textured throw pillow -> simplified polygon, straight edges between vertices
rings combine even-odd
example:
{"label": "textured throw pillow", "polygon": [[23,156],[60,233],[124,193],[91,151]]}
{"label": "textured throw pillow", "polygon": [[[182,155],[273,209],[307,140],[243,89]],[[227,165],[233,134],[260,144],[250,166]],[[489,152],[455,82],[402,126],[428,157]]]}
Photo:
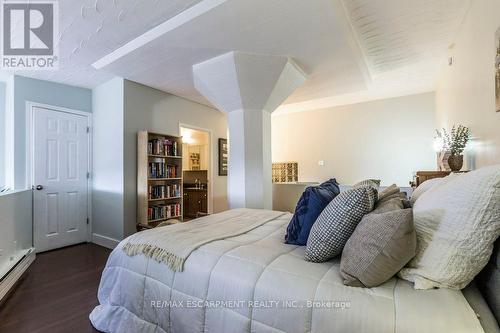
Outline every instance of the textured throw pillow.
{"label": "textured throw pillow", "polygon": [[477,275],[486,264],[492,252],[494,243],[500,234],[500,165],[480,169],[454,178],[446,183],[442,183],[422,194],[414,204],[414,222],[417,235],[417,254],[399,274],[404,279],[414,282],[416,289],[427,289],[435,287],[462,289]]}
{"label": "textured throw pillow", "polygon": [[416,247],[416,236],[413,221],[412,209],[398,209],[379,214],[374,212],[364,216],[352,235],[347,242],[342,253],[340,268],[345,285],[360,287],[376,287],[393,277],[415,255]]}
{"label": "textured throw pillow", "polygon": [[402,209],[406,208],[404,202],[406,200],[406,196],[402,195],[398,196],[394,195],[393,197],[388,197],[385,199],[376,203],[373,213],[383,213],[388,212],[394,210]]}
{"label": "textured throw pillow", "polygon": [[451,173],[451,174],[443,178],[436,178],[430,179],[425,181],[416,188],[413,192],[410,199],[412,206],[415,202],[421,195],[429,190],[436,188],[442,184],[444,184],[452,180],[456,177],[457,177],[462,174],[455,173]]}
{"label": "textured throw pillow", "polygon": [[299,200],[295,210],[295,212],[287,228],[285,239],[285,243],[297,245],[306,245],[310,230],[317,218],[323,210],[340,192],[338,184],[335,179],[330,179],[329,181],[325,182],[318,186],[305,188],[306,189]]}
{"label": "textured throw pillow", "polygon": [[372,211],[377,197],[377,190],[370,186],[359,187],[344,191],[340,194],[325,208],[312,227],[307,243],[305,260],[315,262],[324,262],[340,254],[345,244],[364,215]]}
{"label": "textured throw pillow", "polygon": [[423,183],[422,183],[414,190],[410,199],[412,203],[413,205],[417,199],[424,193],[428,190],[442,182],[444,178],[435,178],[424,181]]}
{"label": "textured throw pillow", "polygon": [[407,208],[411,208],[411,207],[407,199],[407,195],[405,192],[401,192],[400,188],[394,184],[378,193],[378,198],[373,213],[384,213],[389,211]]}
{"label": "textured throw pillow", "polygon": [[395,184],[392,185],[386,188],[378,193],[378,201],[384,200],[387,197],[389,197],[400,193],[401,192],[399,187]]}
{"label": "textured throw pillow", "polygon": [[362,181],[361,181],[353,185],[353,188],[358,187],[370,186],[378,190],[378,189],[380,186],[381,180],[373,179],[367,179]]}

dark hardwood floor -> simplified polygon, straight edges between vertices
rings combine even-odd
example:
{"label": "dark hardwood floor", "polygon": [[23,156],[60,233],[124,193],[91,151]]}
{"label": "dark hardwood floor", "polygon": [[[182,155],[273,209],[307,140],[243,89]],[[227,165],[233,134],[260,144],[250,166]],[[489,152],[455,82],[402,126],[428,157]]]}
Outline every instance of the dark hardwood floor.
{"label": "dark hardwood floor", "polygon": [[10,296],[0,307],[0,332],[19,333],[59,333],[79,333],[98,332],[92,326],[88,318],[89,313],[97,304],[97,291],[101,274],[110,251],[102,247],[92,244],[82,244],[40,254],[38,254],[35,261],[27,271],[24,277]]}

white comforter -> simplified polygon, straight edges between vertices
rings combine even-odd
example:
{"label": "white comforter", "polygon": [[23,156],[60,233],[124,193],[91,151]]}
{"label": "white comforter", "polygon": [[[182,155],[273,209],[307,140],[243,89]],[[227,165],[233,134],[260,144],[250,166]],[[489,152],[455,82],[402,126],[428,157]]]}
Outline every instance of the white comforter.
{"label": "white comforter", "polygon": [[166,266],[142,255],[129,257],[121,249],[125,240],[112,252],[102,276],[98,294],[100,305],[89,315],[93,325],[99,330],[106,332],[215,332],[380,332],[468,332],[483,332],[478,320],[461,292],[447,289],[415,290],[409,282],[394,278],[381,286],[369,289],[344,286],[339,276],[339,259],[320,264],[303,261],[305,247],[283,244],[285,229],[292,215],[286,214],[243,235],[209,243],[194,251],[187,260],[183,272],[173,272]]}

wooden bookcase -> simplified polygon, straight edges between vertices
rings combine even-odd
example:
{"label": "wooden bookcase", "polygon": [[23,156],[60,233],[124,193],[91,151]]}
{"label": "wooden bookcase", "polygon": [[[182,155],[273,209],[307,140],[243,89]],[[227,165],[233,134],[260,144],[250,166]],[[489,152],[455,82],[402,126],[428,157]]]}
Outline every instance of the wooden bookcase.
{"label": "wooden bookcase", "polygon": [[138,198],[137,204],[138,224],[145,226],[155,226],[164,221],[172,219],[177,219],[182,221],[183,215],[182,143],[182,137],[143,131],[139,131],[138,136],[137,191]]}

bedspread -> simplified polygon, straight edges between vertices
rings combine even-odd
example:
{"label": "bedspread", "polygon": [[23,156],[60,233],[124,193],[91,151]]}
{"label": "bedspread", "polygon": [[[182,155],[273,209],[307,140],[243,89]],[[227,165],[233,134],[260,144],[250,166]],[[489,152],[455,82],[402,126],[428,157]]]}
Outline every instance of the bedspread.
{"label": "bedspread", "polygon": [[103,332],[153,332],[157,333],[174,332],[264,332],[268,333],[289,332],[455,332],[483,332],[475,314],[460,291],[444,289],[415,290],[411,283],[395,278],[376,288],[357,288],[343,285],[339,270],[339,258],[322,264],[303,261],[305,247],[284,244],[284,234],[291,215],[286,213],[242,235],[212,242],[201,246],[187,258],[183,272],[174,272],[164,264],[142,255],[128,257],[121,249],[127,240],[122,241],[110,256],[103,272],[98,294],[100,304],[89,314],[94,327]]}

